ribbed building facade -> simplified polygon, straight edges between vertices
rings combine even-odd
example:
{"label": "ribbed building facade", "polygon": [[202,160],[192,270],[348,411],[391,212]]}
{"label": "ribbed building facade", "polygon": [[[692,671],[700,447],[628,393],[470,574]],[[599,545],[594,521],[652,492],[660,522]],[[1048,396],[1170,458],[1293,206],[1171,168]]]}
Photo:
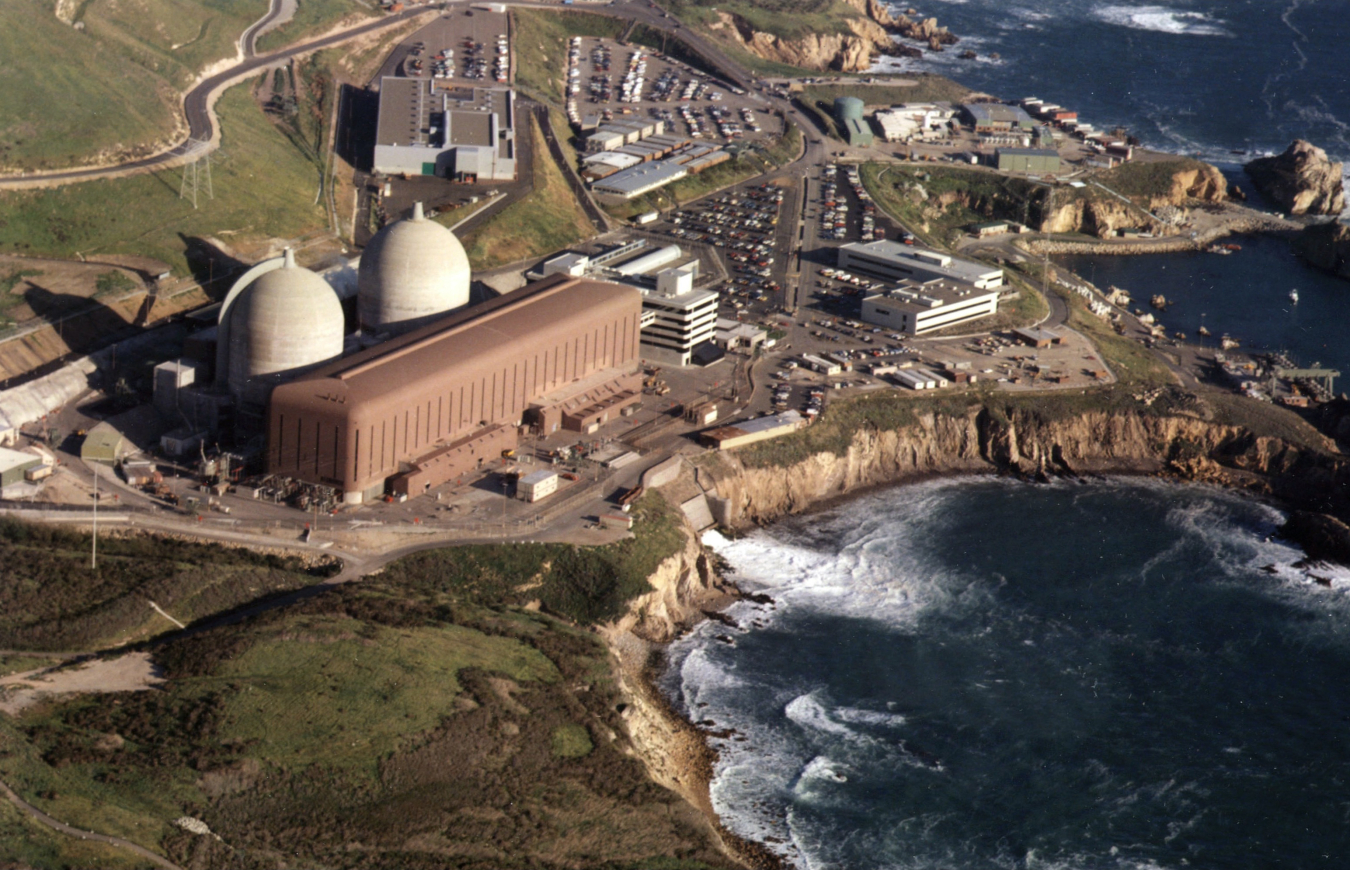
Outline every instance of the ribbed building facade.
{"label": "ribbed building facade", "polygon": [[268,472],[334,486],[349,504],[369,500],[388,490],[415,494],[485,464],[516,443],[520,425],[529,423],[547,432],[561,426],[589,432],[641,397],[641,377],[638,371],[641,298],[635,288],[606,282],[555,276],[506,295],[461,311],[342,360],[326,365],[273,390],[268,411]]}

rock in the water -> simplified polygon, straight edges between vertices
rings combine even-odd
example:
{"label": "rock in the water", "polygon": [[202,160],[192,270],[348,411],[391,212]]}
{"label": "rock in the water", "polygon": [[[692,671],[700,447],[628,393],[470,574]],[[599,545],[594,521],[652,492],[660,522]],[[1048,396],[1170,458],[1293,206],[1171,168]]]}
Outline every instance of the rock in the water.
{"label": "rock in the water", "polygon": [[1350,565],[1350,527],[1338,519],[1329,515],[1304,511],[1295,511],[1279,531],[1281,536],[1300,545],[1311,559]]}
{"label": "rock in the water", "polygon": [[1295,140],[1281,155],[1253,160],[1245,165],[1245,169],[1259,190],[1291,214],[1340,214],[1345,208],[1341,163],[1331,161],[1324,150],[1304,140]]}
{"label": "rock in the water", "polygon": [[1312,265],[1346,279],[1350,279],[1350,227],[1336,222],[1305,227],[1294,241],[1294,250]]}

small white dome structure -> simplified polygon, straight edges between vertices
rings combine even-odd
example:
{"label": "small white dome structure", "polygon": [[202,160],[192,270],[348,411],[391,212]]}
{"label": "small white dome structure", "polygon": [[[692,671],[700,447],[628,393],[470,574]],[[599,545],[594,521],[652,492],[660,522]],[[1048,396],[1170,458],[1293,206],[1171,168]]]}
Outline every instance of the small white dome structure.
{"label": "small white dome structure", "polygon": [[296,265],[292,250],[286,249],[284,256],[257,265],[235,284],[222,307],[218,340],[229,361],[222,373],[218,354],[217,383],[223,374],[236,400],[252,404],[265,404],[271,389],[285,375],[291,375],[341,356],[343,349],[344,315],[336,292],[318,274]]}
{"label": "small white dome structure", "polygon": [[470,297],[470,266],[463,246],[450,230],[426,218],[420,202],[415,204],[412,217],[389,224],[373,237],[362,254],[358,277],[358,309],[361,328],[367,332],[399,333],[421,325],[445,313],[468,304]]}

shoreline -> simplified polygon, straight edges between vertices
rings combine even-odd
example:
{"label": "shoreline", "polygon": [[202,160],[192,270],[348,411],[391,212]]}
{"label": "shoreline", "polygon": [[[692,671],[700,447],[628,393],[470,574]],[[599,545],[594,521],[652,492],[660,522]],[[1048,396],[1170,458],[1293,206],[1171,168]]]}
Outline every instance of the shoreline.
{"label": "shoreline", "polygon": [[[894,431],[890,441],[860,429],[845,456],[818,453],[785,466],[743,467],[736,457],[717,469],[699,468],[714,478],[720,498],[760,504],[724,525],[734,533],[761,528],[790,516],[814,514],[880,490],[932,481],[1006,477],[1028,482],[1077,481],[1087,484],[1111,478],[1131,478],[1214,486],[1270,504],[1289,516],[1302,511],[1334,511],[1334,492],[1350,478],[1350,465],[1338,452],[1312,456],[1311,446],[1257,434],[1250,425],[1219,424],[1187,415],[1144,418],[1134,411],[1113,411],[1087,422],[1088,412],[1061,427],[1086,426],[1085,439],[1078,444],[1047,420],[1008,419],[999,432],[981,431],[978,457],[969,454],[970,432],[953,442],[951,432],[942,432],[928,457]],[[682,715],[660,688],[671,643],[750,593],[716,572],[708,551],[690,528],[688,549],[702,565],[704,584],[682,588],[685,617],[654,637],[639,638],[631,623],[621,636],[606,631],[606,640],[617,662],[626,696],[645,708],[645,717],[661,721],[667,745],[655,747],[634,735],[634,742],[654,779],[680,794],[703,813],[731,859],[752,868],[791,866],[759,843],[743,839],[725,828],[712,806],[711,793],[718,753],[709,743],[709,732]],[[816,490],[777,500],[747,495],[760,474],[772,479],[779,488],[817,483]],[[943,427],[931,419],[901,430],[926,429],[930,436]],[[1280,537],[1308,553],[1308,543],[1282,529]],[[1199,455],[1176,455],[1178,443],[1199,448]],[[631,603],[629,620],[637,619],[646,596]],[[1249,455],[1233,453],[1234,445],[1245,445]],[[640,666],[633,658],[634,646],[641,646]],[[811,471],[831,465],[812,482]],[[1054,449],[1039,450],[1040,441],[1048,441]],[[965,423],[973,425],[976,417],[968,413]]]}

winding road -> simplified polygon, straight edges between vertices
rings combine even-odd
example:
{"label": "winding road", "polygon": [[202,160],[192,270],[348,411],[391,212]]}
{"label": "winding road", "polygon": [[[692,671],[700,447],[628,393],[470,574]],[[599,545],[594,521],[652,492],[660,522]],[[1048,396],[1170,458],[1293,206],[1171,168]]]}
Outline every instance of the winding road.
{"label": "winding road", "polygon": [[[184,140],[173,148],[155,155],[110,166],[73,169],[0,178],[0,190],[55,186],[76,182],[113,178],[175,166],[187,156],[201,149],[200,142],[210,142],[213,150],[219,136],[219,128],[214,118],[213,107],[216,100],[227,87],[255,72],[297,56],[334,46],[419,16],[437,12],[435,8],[421,6],[373,20],[359,26],[261,56],[251,56],[223,71],[201,81],[184,95],[183,112],[188,125],[188,133]],[[271,20],[282,14],[285,5],[294,0],[273,0],[273,10],[241,36],[241,45],[247,38],[250,55],[257,37]]]}
{"label": "winding road", "polygon": [[48,815],[22,799],[5,784],[0,781],[0,793],[20,810],[42,824],[57,831],[86,840],[99,842],[127,850],[167,870],[182,870],[182,868],[159,855],[141,846],[123,839],[76,828],[66,824]]}

